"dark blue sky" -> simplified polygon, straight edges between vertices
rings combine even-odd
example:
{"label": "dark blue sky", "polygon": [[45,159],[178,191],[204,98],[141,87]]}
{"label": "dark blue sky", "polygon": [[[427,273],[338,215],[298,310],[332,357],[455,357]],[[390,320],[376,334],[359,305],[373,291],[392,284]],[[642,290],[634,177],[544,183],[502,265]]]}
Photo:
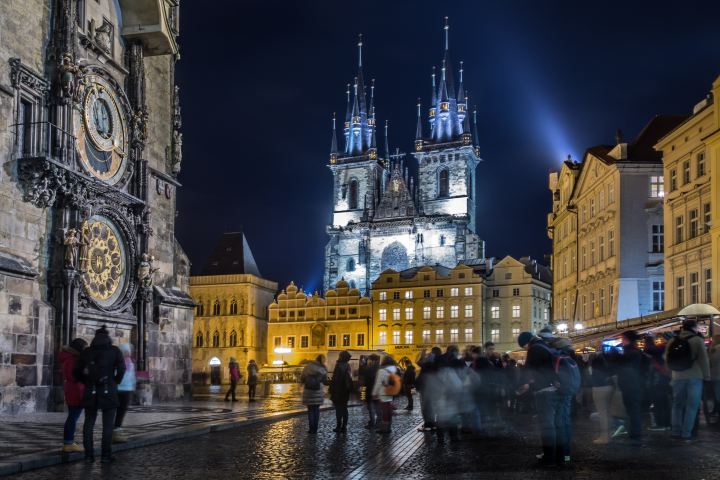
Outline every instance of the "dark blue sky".
{"label": "dark blue sky", "polygon": [[331,214],[332,178],[327,166],[332,112],[345,112],[345,85],[356,75],[356,35],[364,33],[363,63],[366,79],[376,78],[376,108],[379,125],[390,119],[390,147],[410,151],[414,137],[416,98],[429,102],[431,68],[441,61],[443,16],[449,16],[451,54],[455,68],[462,59],[471,103],[477,105],[482,159],[477,174],[478,232],[486,241],[489,256],[530,255],[540,258],[551,249],[544,230],[550,199],[546,175],[570,153],[577,159],[588,146],[611,142],[618,127],[631,139],[655,113],[686,113],[705,96],[720,70],[720,1],[607,1],[598,2],[513,0],[449,2],[398,0],[354,2],[330,1],[216,0],[212,2],[186,1],[182,4],[181,59],[177,73],[183,106],[184,154],[177,234],[195,268],[202,268],[220,232],[244,229],[263,276],[285,283],[291,279],[311,290],[321,285],[326,229]]}

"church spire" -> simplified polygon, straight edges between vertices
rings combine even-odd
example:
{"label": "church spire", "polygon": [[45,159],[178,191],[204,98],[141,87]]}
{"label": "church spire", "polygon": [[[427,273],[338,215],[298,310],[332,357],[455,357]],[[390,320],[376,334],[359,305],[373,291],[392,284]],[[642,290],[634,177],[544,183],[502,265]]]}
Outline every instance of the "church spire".
{"label": "church spire", "polygon": [[337,144],[336,125],[336,115],[333,111],[332,122],[332,135],[331,144],[330,161],[332,164],[336,163],[338,150]]}
{"label": "church spire", "polygon": [[387,119],[385,122],[385,134],[384,145],[385,161],[388,162],[390,161],[389,138],[388,135],[388,130],[389,122]]}
{"label": "church spire", "polygon": [[477,116],[476,105],[473,108],[473,135],[472,142],[475,149],[476,154],[478,157],[480,153],[479,140],[477,125]]}
{"label": "church spire", "polygon": [[449,52],[449,28],[448,17],[444,17],[444,49],[440,77],[437,89],[433,88],[433,98],[430,110],[431,138],[435,143],[444,143],[456,141],[463,132],[463,122],[466,112],[466,107],[464,103],[464,89],[462,81],[463,67],[461,62],[460,73],[459,96],[455,96],[455,88]]}
{"label": "church spire", "polygon": [[415,145],[416,151],[422,150],[422,129],[421,106],[421,100],[422,99],[418,98],[417,107],[417,121],[416,130]]}

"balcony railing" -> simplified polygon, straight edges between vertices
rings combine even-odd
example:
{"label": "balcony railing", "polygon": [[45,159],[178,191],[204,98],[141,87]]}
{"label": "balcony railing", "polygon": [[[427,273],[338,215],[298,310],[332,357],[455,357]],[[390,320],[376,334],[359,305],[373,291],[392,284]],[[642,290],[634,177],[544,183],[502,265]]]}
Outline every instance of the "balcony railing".
{"label": "balcony railing", "polygon": [[46,121],[42,122],[27,122],[12,125],[16,133],[16,158],[48,158],[66,165],[73,165],[77,154],[75,136],[65,131],[51,122]]}

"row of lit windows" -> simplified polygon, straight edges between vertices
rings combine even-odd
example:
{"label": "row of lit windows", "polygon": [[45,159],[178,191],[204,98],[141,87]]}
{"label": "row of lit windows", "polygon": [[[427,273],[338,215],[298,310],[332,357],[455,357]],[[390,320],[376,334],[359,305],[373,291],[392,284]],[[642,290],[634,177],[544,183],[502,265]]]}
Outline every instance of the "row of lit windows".
{"label": "row of lit windows", "polygon": [[[221,302],[216,299],[212,306],[212,315],[217,316],[221,315]],[[236,315],[238,312],[238,303],[234,298],[229,305],[228,314],[231,315]],[[198,303],[196,307],[196,316],[204,316],[204,303]]]}
{"label": "row of lit windows", "polygon": [[[446,343],[445,329],[424,329],[421,333],[421,339],[423,344],[438,343]],[[399,329],[391,331],[391,344],[395,345],[406,344],[414,344],[414,330],[404,330],[404,337]],[[460,328],[450,328],[449,331],[448,341],[451,343],[456,343],[460,341]],[[463,342],[473,342],[473,328],[468,327],[463,329]],[[388,345],[388,331],[380,331],[378,334],[378,345]]]}
{"label": "row of lit windows", "polygon": [[[350,309],[342,308],[336,309],[332,308],[328,310],[329,316],[335,316],[339,309],[339,315],[342,316],[346,315],[346,312],[349,312],[349,315],[357,315],[357,308],[348,308]],[[287,311],[283,310],[279,310],[279,315],[282,319],[288,316],[293,319],[296,315],[296,311],[294,310]],[[297,313],[297,317],[305,317],[305,310],[298,310]]]}
{"label": "row of lit windows", "polygon": [[[696,159],[695,178],[699,178],[707,174],[705,155],[704,151],[697,154]],[[681,172],[683,185],[687,184],[691,182],[691,161],[687,160],[681,163]],[[676,168],[670,169],[669,190],[671,193],[678,188],[678,172]]]}
{"label": "row of lit windows", "polygon": [[[339,336],[340,344],[341,347],[351,347],[351,334],[346,333]],[[338,346],[338,334],[329,334],[327,337],[327,344],[328,348],[334,348]],[[285,347],[292,348],[296,348],[296,336],[285,336]],[[309,335],[301,335],[300,338],[299,349],[305,349],[309,348]],[[356,341],[354,346],[361,347],[365,346],[365,333],[356,333]],[[278,347],[282,346],[282,336],[275,336],[273,339],[273,346]]]}
{"label": "row of lit windows", "polygon": [[688,211],[688,224],[686,229],[685,219],[685,215],[679,215],[675,217],[675,243],[677,244],[696,237],[701,234],[710,232],[711,216],[711,207],[709,202],[702,205],[702,227],[700,223],[700,213],[698,209],[692,209]]}
{"label": "row of lit windows", "polygon": [[[221,347],[221,339],[219,331],[216,330],[213,334],[211,341],[209,333],[208,331],[204,336],[202,332],[197,332],[195,343],[196,347]],[[222,339],[222,347],[236,347],[238,344],[238,336],[235,330],[230,333],[228,345],[226,334],[227,333],[223,332]]]}
{"label": "row of lit windows", "polygon": [[[384,307],[378,309],[378,321],[388,321],[388,309]],[[435,306],[435,319],[441,319],[445,318],[445,306]],[[404,316],[405,320],[410,320],[414,319],[414,307],[404,307]],[[450,305],[450,318],[459,318],[460,312],[460,306],[456,305]],[[391,308],[392,320],[401,320],[401,315],[402,309],[398,307]],[[473,305],[469,304],[463,307],[464,318],[471,318],[473,315]],[[424,306],[422,310],[422,315],[423,319],[431,319],[432,307],[430,306]]]}
{"label": "row of lit windows", "polygon": [[[398,300],[402,298],[407,299],[414,299],[414,290],[407,290],[403,292],[398,291],[392,292],[392,297],[394,300]],[[456,287],[452,287],[450,290],[450,297],[456,297],[460,296],[460,288]],[[473,287],[464,287],[464,296],[473,296]],[[381,291],[379,294],[379,300],[383,301],[388,299],[388,291]],[[444,297],[445,289],[436,289],[436,297],[440,298]],[[431,289],[425,289],[423,292],[423,298],[431,298]]]}
{"label": "row of lit windows", "polygon": [[[490,308],[490,317],[493,319],[500,319],[500,305],[492,305]],[[513,305],[511,310],[512,318],[520,318],[521,314],[521,305]]]}
{"label": "row of lit windows", "polygon": [[686,280],[685,276],[679,276],[675,277],[676,296],[677,307],[679,308],[688,304],[703,303],[712,303],[712,270],[708,268],[703,270],[704,294],[704,299],[701,299],[700,274],[697,272],[692,272],[688,275],[689,279],[689,298],[686,297]]}

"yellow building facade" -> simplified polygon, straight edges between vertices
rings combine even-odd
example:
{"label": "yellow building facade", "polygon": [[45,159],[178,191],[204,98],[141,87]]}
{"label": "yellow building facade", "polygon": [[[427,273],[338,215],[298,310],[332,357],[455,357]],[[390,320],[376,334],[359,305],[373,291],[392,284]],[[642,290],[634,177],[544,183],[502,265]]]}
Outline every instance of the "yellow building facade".
{"label": "yellow building facade", "polygon": [[384,350],[397,359],[407,357],[414,361],[422,351],[438,346],[444,349],[449,345],[458,345],[461,350],[466,346],[482,344],[484,339],[482,328],[483,300],[485,287],[482,275],[475,272],[472,267],[461,264],[452,269],[438,265],[413,268],[400,272],[385,270],[373,284],[372,292],[373,304],[373,347]]}
{"label": "yellow building facade", "polygon": [[680,308],[691,303],[717,303],[719,292],[715,278],[720,267],[720,213],[717,199],[720,194],[720,179],[714,178],[720,170],[720,109],[717,104],[720,94],[720,76],[712,85],[712,94],[696,105],[691,116],[657,142],[655,148],[662,153],[666,193],[666,200],[664,205],[666,238],[665,269],[666,309]]}
{"label": "yellow building facade", "polygon": [[497,351],[512,351],[518,349],[517,338],[522,331],[531,331],[536,333],[549,323],[552,297],[551,289],[552,281],[552,274],[549,268],[527,257],[517,259],[507,256],[493,266],[485,278],[485,305],[484,340],[495,343]]}
{"label": "yellow building facade", "polygon": [[581,163],[565,162],[558,173],[551,173],[549,184],[553,197],[553,210],[548,217],[548,233],[553,242],[554,298],[553,322],[558,330],[577,333],[589,327],[595,327],[664,310],[664,296],[663,253],[666,228],[663,218],[663,203],[665,188],[661,156],[652,148],[656,141],[682,121],[683,117],[662,115],[652,118],[632,142],[625,142],[619,134],[614,145],[598,145],[587,150]]}
{"label": "yellow building facade", "polygon": [[326,291],[323,298],[317,293],[307,294],[291,282],[277,297],[268,308],[267,350],[266,355],[269,364],[283,362],[289,366],[298,366],[309,360],[313,360],[320,354],[328,355],[329,350],[369,350],[372,331],[371,317],[372,313],[370,298],[362,296],[359,290],[351,287],[344,279],[336,283],[335,288]]}
{"label": "yellow building facade", "polygon": [[267,342],[267,311],[277,290],[277,283],[261,278],[243,233],[231,233],[223,235],[202,274],[190,277],[190,294],[197,305],[193,331],[193,379],[196,384],[220,384],[229,382],[228,364],[232,356],[238,361],[242,372],[251,358],[261,365],[266,362]]}

